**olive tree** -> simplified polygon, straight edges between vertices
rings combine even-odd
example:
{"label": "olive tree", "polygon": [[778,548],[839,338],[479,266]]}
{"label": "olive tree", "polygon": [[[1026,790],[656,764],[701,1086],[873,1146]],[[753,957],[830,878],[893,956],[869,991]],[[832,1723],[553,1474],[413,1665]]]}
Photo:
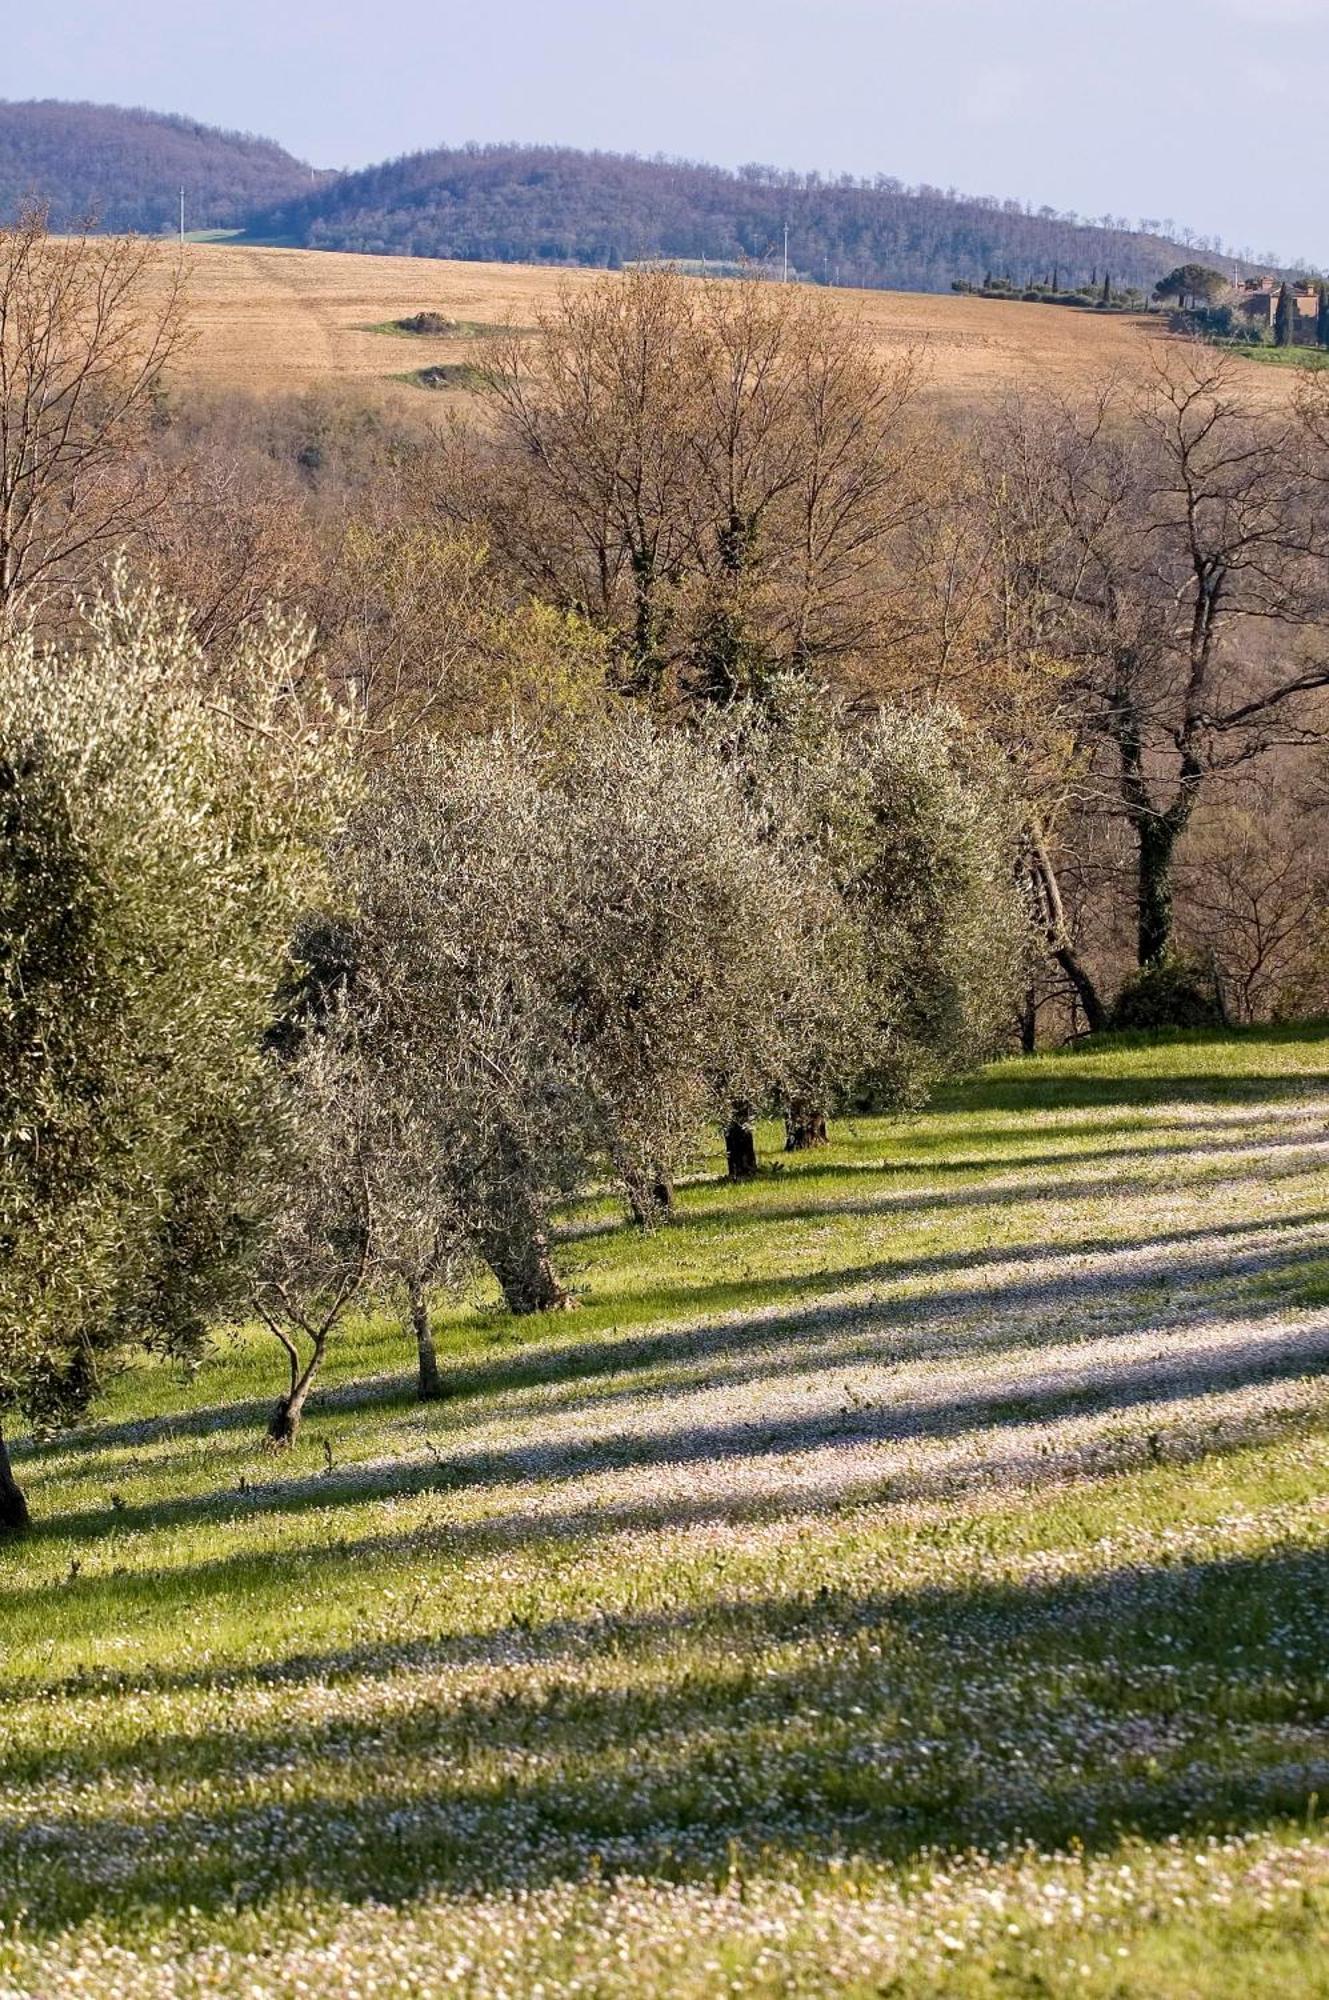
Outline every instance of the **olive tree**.
{"label": "olive tree", "polygon": [[739,786],[736,772],[706,739],[662,731],[630,712],[586,736],[559,778],[579,889],[562,998],[586,1051],[589,1085],[606,1152],[622,1180],[635,1216],[646,1223],[668,1202],[672,1173],[732,1104],[767,1101],[808,1068],[842,1069],[853,1041],[860,984],[856,936],[822,854],[810,843],[789,841]]}
{"label": "olive tree", "polygon": [[[338,732],[318,729],[290,697],[309,642],[300,630],[257,630],[219,673],[162,599],[115,576],[106,594],[88,607],[81,637],[57,650],[18,634],[0,643],[0,1234],[0,1408],[51,1422],[84,1406],[117,1351],[140,1339],[180,1353],[235,1290],[258,1223],[243,1194],[270,1125],[269,1073],[262,1047],[298,909],[319,892],[324,839],[340,794]],[[0,1444],[0,1520],[20,1527],[25,1512]]]}
{"label": "olive tree", "polygon": [[355,818],[343,860],[352,908],[352,1005],[376,1024],[364,1060],[378,1068],[379,1089],[398,1106],[397,1126],[383,1125],[374,1173],[387,1211],[382,1227],[409,1287],[428,1276],[422,1260],[406,1271],[408,1239],[420,1247],[421,1141],[436,1209],[432,1222],[493,1272],[513,1311],[549,1310],[567,1300],[549,1262],[547,1215],[551,1202],[575,1188],[585,1167],[589,1121],[582,1054],[561,1010],[555,975],[576,891],[566,864],[568,834],[539,779],[537,754],[525,738],[515,737],[447,744],[427,739],[405,745],[377,774],[373,798]]}
{"label": "olive tree", "polygon": [[305,1024],[292,1055],[283,1060],[277,1087],[279,1118],[258,1185],[262,1248],[256,1262],[249,1302],[284,1353],[288,1380],[272,1411],[266,1436],[275,1448],[293,1445],[334,1332],[370,1281],[376,1244],[376,1214],[371,1177],[375,1129],[388,1113],[362,1049],[371,1024],[355,1020],[347,998],[340,994],[317,1022]]}
{"label": "olive tree", "polygon": [[825,1143],[827,1109],[838,1095],[887,1107],[919,1104],[939,1080],[988,1057],[1009,1035],[1030,949],[1029,907],[1016,876],[1020,817],[1004,763],[991,741],[945,706],[883,708],[863,719],[795,677],[787,677],[763,706],[732,711],[719,728],[765,818],[768,842],[816,855],[840,899],[846,928],[830,968],[839,987],[821,986],[820,998],[831,997],[837,1034],[811,1024],[786,1071],[782,1095],[790,1151]]}
{"label": "olive tree", "polygon": [[[470,1261],[489,1267],[513,1312],[547,1310],[569,1302],[549,1256],[551,1206],[609,1171],[621,1180],[640,1219],[651,1219],[679,1163],[735,1092],[769,1093],[785,1058],[789,1018],[811,1019],[799,989],[811,984],[839,908],[812,856],[794,863],[772,852],[712,751],[628,712],[587,731],[574,749],[516,734],[448,746],[436,740],[405,746],[383,768],[347,842],[348,896],[354,907],[350,1004],[374,1030],[363,1035],[364,1063],[377,1071],[377,1100],[393,1108],[379,1125],[368,1180],[375,1198],[375,1261],[406,1287],[419,1340],[428,1324],[418,1305],[427,1284]],[[421,1344],[422,1384],[431,1371]]]}

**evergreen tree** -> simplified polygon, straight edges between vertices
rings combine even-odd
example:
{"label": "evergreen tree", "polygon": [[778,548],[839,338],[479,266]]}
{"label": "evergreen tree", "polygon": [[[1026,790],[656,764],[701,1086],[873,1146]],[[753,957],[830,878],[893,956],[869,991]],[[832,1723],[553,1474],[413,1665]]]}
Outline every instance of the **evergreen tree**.
{"label": "evergreen tree", "polygon": [[1286,281],[1280,286],[1275,317],[1275,346],[1289,349],[1294,343],[1295,321],[1295,306],[1292,290]]}
{"label": "evergreen tree", "polygon": [[1100,302],[1103,307],[1110,307],[1112,303],[1111,272],[1105,272],[1102,289]]}
{"label": "evergreen tree", "polygon": [[1322,280],[1317,287],[1318,295],[1316,321],[1316,344],[1321,348],[1329,348],[1329,284]]}

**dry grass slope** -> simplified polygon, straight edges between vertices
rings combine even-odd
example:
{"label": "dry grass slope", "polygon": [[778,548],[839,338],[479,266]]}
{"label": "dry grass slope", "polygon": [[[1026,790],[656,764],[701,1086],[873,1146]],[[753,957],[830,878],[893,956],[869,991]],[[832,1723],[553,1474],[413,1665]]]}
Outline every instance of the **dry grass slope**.
{"label": "dry grass slope", "polygon": [[[474,343],[462,336],[394,338],[374,328],[424,309],[463,324],[529,323],[562,286],[584,288],[601,274],[586,271],[240,246],[215,242],[194,251],[195,344],[184,369],[192,380],[212,386],[275,392],[337,382],[388,387],[390,393],[418,399],[423,392],[395,379],[416,369],[467,360]],[[843,291],[840,298],[863,314],[884,350],[924,347],[933,394],[953,406],[993,400],[1013,385],[1043,384],[1063,388],[1138,369],[1158,328],[1146,320],[961,296]],[[1250,370],[1251,388],[1276,399],[1289,394],[1291,371]]]}

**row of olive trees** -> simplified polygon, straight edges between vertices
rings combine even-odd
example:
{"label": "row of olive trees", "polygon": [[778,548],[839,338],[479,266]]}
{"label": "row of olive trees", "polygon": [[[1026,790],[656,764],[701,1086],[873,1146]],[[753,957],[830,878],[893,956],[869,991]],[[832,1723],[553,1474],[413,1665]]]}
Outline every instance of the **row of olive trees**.
{"label": "row of olive trees", "polygon": [[[290,1372],[271,1434],[291,1438],[338,1322],[370,1291],[400,1296],[420,1341],[422,1388],[438,1387],[429,1336],[429,1298],[473,1269],[487,1266],[514,1312],[545,1311],[566,1301],[549,1249],[550,1216],[561,1199],[612,1176],[640,1220],[654,1220],[707,1126],[767,1106],[831,1108],[852,1095],[903,1103],[1007,1028],[1023,933],[1001,775],[952,716],[889,714],[859,725],[801,693],[695,731],[667,730],[629,708],[571,732],[407,741],[375,767],[371,795],[357,785],[346,724],[305,690],[306,635],[276,628],[210,660],[158,598],[123,585],[89,608],[80,640],[44,649],[20,634],[0,645],[0,1130],[0,1407],[52,1422],[84,1406],[117,1356],[134,1343],[189,1355],[218,1319],[257,1312],[282,1344]],[[0,1512],[21,1524],[22,1499],[0,1454]]]}
{"label": "row of olive trees", "polygon": [[732,1176],[755,1170],[748,1117],[757,1106],[784,1106],[794,1143],[849,1094],[886,1106],[918,1102],[941,1074],[984,1056],[1009,1033],[1028,929],[1013,870],[1016,822],[999,769],[951,716],[890,713],[852,729],[831,707],[792,690],[786,709],[732,710],[713,732],[666,732],[632,709],[601,719],[569,745],[515,733],[453,745],[430,739],[409,744],[376,771],[372,799],[352,814],[335,850],[344,918],[306,945],[307,974],[287,1038],[287,1082],[307,1157],[273,1235],[257,1304],[289,1360],[289,1380],[270,1427],[275,1441],[292,1437],[340,1316],[369,1288],[397,1293],[415,1329],[422,1396],[441,1391],[429,1320],[430,1292],[485,1267],[515,1314],[553,1310],[571,1302],[550,1255],[550,1216],[558,1203],[610,1175],[642,1225],[670,1210],[674,1177],[716,1123],[725,1124]]}

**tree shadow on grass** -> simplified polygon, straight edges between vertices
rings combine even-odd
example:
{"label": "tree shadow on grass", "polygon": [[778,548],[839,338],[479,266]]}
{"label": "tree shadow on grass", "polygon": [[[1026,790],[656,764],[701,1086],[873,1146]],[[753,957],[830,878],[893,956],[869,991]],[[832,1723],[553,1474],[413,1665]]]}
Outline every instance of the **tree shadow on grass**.
{"label": "tree shadow on grass", "polygon": [[[1256,1163],[1267,1162],[1258,1175],[1262,1183],[1302,1177],[1329,1166],[1329,1130],[1324,1139],[1291,1138],[1262,1142],[1123,1148],[1002,1163],[966,1161],[969,1172],[985,1167],[991,1177],[961,1188],[889,1189],[875,1196],[829,1196],[821,1201],[792,1201],[750,1210],[679,1212],[665,1226],[669,1233],[774,1229],[786,1224],[831,1221],[841,1217],[899,1216],[902,1220],[970,1207],[1019,1207],[1105,1198],[1115,1193],[1157,1194],[1185,1189],[1199,1194],[1252,1179]],[[1080,1168],[1090,1161],[1116,1167],[1119,1172],[1030,1183],[1011,1178],[1028,1167]],[[1230,1172],[1207,1167],[1194,1174],[1141,1178],[1152,1162],[1166,1163],[1177,1158],[1230,1161]],[[617,1222],[584,1234],[633,1234],[633,1224]]]}
{"label": "tree shadow on grass", "polygon": [[[61,1797],[36,1817],[0,1823],[0,1915],[39,1936],[78,1922],[251,1907],[303,1889],[341,1901],[402,1905],[435,1893],[493,1893],[629,1875],[664,1881],[725,1881],[746,1856],[760,1867],[833,1857],[906,1865],[925,1854],[1000,1853],[1027,1840],[1046,1850],[1110,1850],[1122,1837],[1241,1831],[1304,1812],[1329,1777],[1322,1639],[1329,1620],[1329,1555],[1284,1549],[1255,1556],[1115,1570],[1086,1579],[893,1591],[822,1586],[686,1609],[604,1615],[513,1635],[475,1634],[391,1658],[357,1645],[336,1656],[338,1678],[371,1682],[367,1698],[342,1711],[264,1701],[250,1720],[233,1681],[216,1682],[234,1701],[229,1726],[165,1734],[146,1716],[136,1741],[36,1758],[11,1749],[1,1767],[11,1799],[32,1781],[59,1780]],[[122,1778],[155,1798],[150,1811],[67,1804],[67,1788]],[[456,1664],[479,1669],[462,1688],[446,1676]]]}
{"label": "tree shadow on grass", "polygon": [[940,1093],[931,1108],[941,1116],[964,1112],[976,1118],[997,1112],[1005,1113],[1133,1108],[1158,1109],[1173,1105],[1233,1106],[1310,1097],[1329,1088],[1329,1070],[1308,1070],[1291,1074],[1227,1073],[1189,1068],[1179,1060],[1177,1067],[1159,1075],[1124,1075],[1107,1069],[1101,1076],[1058,1069],[1019,1071],[1006,1063],[966,1081],[961,1088]]}
{"label": "tree shadow on grass", "polygon": [[[914,1293],[895,1300],[869,1297],[825,1300],[828,1292],[860,1290],[891,1276],[974,1268],[973,1256],[959,1252],[770,1282],[773,1302],[804,1292],[809,1303],[753,1317],[750,1284],[739,1287],[750,1307],[744,1317],[678,1326],[647,1334],[547,1345],[448,1371],[449,1397],[443,1405],[415,1405],[407,1380],[345,1385],[329,1414],[353,1411],[367,1402],[417,1408],[424,1422],[470,1398],[694,1363],[712,1354],[726,1358],[730,1383],[752,1375],[735,1367],[734,1357],[747,1352],[772,1376],[769,1349],[803,1345],[811,1365],[830,1336],[850,1326],[873,1325],[852,1350],[835,1352],[836,1370],[891,1358],[891,1335],[910,1325],[996,1318],[1024,1307],[1044,1314],[1083,1299],[1097,1321],[1114,1294],[1128,1298],[1153,1284],[1199,1284],[1288,1268],[1280,1238],[1290,1231],[1329,1226],[1317,1209],[1265,1222],[1082,1241],[1058,1254],[1040,1245],[1003,1246],[994,1265],[1065,1264],[1066,1270],[961,1289]],[[374,1495],[492,1484],[496,1479],[545,1476],[549,1453],[537,1446],[517,1454],[457,1453],[447,1437],[430,1465],[368,1464],[269,1482],[248,1489],[182,1495],[179,1499],[74,1511],[36,1519],[33,1538],[70,1541],[209,1518],[219,1519],[362,1502]],[[173,1438],[235,1428],[234,1412],[239,1405],[165,1421]],[[1215,1319],[1215,1301],[1201,1298],[1192,1313],[1174,1306],[1160,1315],[1175,1327]],[[601,1456],[614,1463],[615,1439],[608,1432],[578,1448],[585,1471]],[[1118,1267],[1083,1271],[1080,1260],[1087,1254],[1119,1257]],[[1031,1323],[1009,1343],[1016,1352],[1047,1336]],[[1280,1301],[1249,1302],[1252,1320],[1277,1314]],[[928,1359],[928,1348],[915,1345],[898,1356],[901,1361]],[[609,1408],[610,1399],[598,1390],[585,1401]],[[741,1426],[744,1437],[779,1426]],[[940,1351],[954,1353],[954,1334],[938,1343]],[[707,1387],[725,1386],[724,1373],[708,1379]],[[726,1292],[731,1287],[705,1287],[707,1298]],[[623,1396],[643,1393],[628,1382]],[[505,1463],[522,1471],[495,1471]]]}
{"label": "tree shadow on grass", "polygon": [[[907,1501],[980,1489],[1031,1485],[1168,1458],[1182,1459],[1268,1433],[1268,1415],[1227,1417],[1220,1401],[1257,1385],[1299,1381],[1329,1366],[1328,1317],[1223,1349],[1205,1344],[1200,1321],[1160,1352],[1103,1371],[1101,1357],[1069,1357],[1025,1378],[1006,1376],[959,1395],[952,1386],[909,1400],[851,1398],[838,1408],[658,1429],[605,1430],[594,1436],[436,1453],[432,1462],[371,1464],[342,1476],[318,1474],[245,1495],[210,1493],[113,1513],[110,1523],[132,1532],[203,1519],[225,1522],[454,1492],[485,1493],[512,1487],[568,1488],[609,1471],[670,1472],[740,1462],[758,1466],[790,1455],[807,1470],[821,1453],[973,1440],[968,1455],[920,1465],[871,1459],[833,1479],[819,1497],[801,1477],[738,1494],[683,1496],[668,1488],[654,1500],[579,1499],[561,1510],[517,1506],[458,1523],[442,1519],[422,1529],[338,1538],[317,1556],[305,1549],[244,1551],[203,1564],[23,1584],[15,1578],[6,1591],[12,1630],[22,1614],[59,1603],[62,1619],[114,1625],[136,1615],[164,1616],[172,1596],[185,1608],[199,1598],[257,1590],[280,1600],[284,1575],[355,1559],[400,1557],[412,1547],[457,1559],[476,1549],[527,1543],[565,1544],[633,1530],[767,1517],[878,1500]],[[1058,1440],[1056,1425],[1077,1418],[1124,1416],[1148,1408],[1155,1428],[1097,1441]],[[40,1525],[33,1539],[83,1547],[108,1520],[100,1513],[62,1515]],[[1170,1434],[1166,1413],[1202,1395],[1213,1399],[1202,1431]],[[1308,1420],[1294,1411],[1279,1422]]]}

